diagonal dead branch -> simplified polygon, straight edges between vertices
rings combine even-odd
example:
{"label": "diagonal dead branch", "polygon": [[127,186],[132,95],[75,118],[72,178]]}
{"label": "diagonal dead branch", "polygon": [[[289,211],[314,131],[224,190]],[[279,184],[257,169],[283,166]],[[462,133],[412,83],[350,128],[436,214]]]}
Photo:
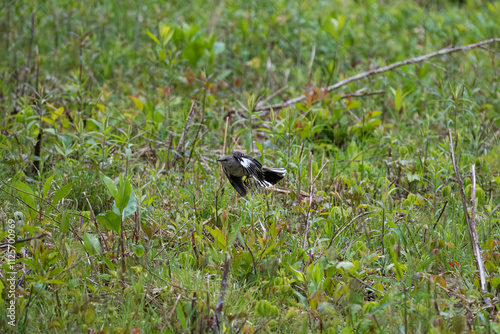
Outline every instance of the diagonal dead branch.
{"label": "diagonal dead branch", "polygon": [[[405,65],[420,63],[432,58],[448,54],[470,50],[476,48],[480,48],[485,45],[497,42],[500,42],[500,38],[490,38],[492,39],[485,40],[475,43],[451,48],[447,48],[431,53],[391,64],[390,65],[374,69],[356,75],[340,81],[332,85],[325,88],[328,93],[348,84],[365,78],[383,73]],[[306,99],[306,95],[304,94],[297,97],[281,103],[267,106],[258,106],[253,110],[256,111],[279,110],[296,104]]]}
{"label": "diagonal dead branch", "polygon": [[332,245],[336,238],[347,228],[358,219],[364,216],[375,213],[377,211],[375,210],[373,211],[365,212],[360,214],[355,217],[348,223],[343,226],[332,238],[327,248],[325,249],[329,249]]}
{"label": "diagonal dead branch", "polygon": [[177,154],[174,155],[172,163],[172,167],[176,168],[175,167],[175,166],[178,160],[183,156],[184,152],[183,147],[192,122],[194,118],[194,114],[196,101],[193,101],[188,115],[186,121],[183,132],[182,133],[176,150]]}
{"label": "diagonal dead branch", "polygon": [[477,260],[476,260],[478,267],[480,282],[481,290],[483,293],[487,292],[486,279],[486,272],[480,249],[477,231],[476,224],[475,203],[476,205],[476,183],[475,166],[476,165],[472,164],[471,169],[471,209],[470,228],[472,232],[473,241],[471,239],[471,243],[473,242],[474,253]]}
{"label": "diagonal dead branch", "polygon": [[303,244],[303,246],[304,250],[307,244],[307,240],[310,226],[311,213],[311,209],[313,198],[312,194],[313,190],[313,185],[312,166],[313,154],[310,150],[309,161],[309,201],[307,217],[306,221],[306,225]]}
{"label": "diagonal dead branch", "polygon": [[475,221],[475,190],[476,186],[475,173],[475,168],[474,163],[471,167],[471,214],[469,217],[467,202],[465,195],[465,191],[456,160],[453,147],[453,142],[451,130],[449,128],[449,144],[452,162],[460,192],[461,199],[463,204],[464,214],[475,261],[479,274],[481,290],[483,293],[487,292],[486,285],[486,273],[481,254]]}
{"label": "diagonal dead branch", "polygon": [[217,302],[215,312],[213,326],[214,333],[219,333],[220,331],[221,315],[224,303],[224,299],[226,292],[229,273],[230,257],[228,253],[226,254],[225,260],[223,268],[223,274],[221,284],[221,288]]}

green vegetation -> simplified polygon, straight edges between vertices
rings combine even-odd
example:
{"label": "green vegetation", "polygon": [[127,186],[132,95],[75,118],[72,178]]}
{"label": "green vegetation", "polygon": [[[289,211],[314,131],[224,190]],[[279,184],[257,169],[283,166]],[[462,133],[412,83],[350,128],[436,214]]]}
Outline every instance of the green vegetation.
{"label": "green vegetation", "polygon": [[[500,333],[498,310],[500,282],[500,88],[500,43],[437,57],[353,82],[327,94],[321,89],[356,74],[452,46],[465,45],[500,36],[500,1],[473,1],[285,1],[166,1],[27,0],[4,2],[0,9],[0,201],[2,266],[0,279],[0,331],[27,333],[196,333],[200,332],[249,333],[261,332],[334,333]],[[215,160],[225,151],[246,150],[268,166],[287,168],[287,177],[273,190],[257,190],[242,200],[232,188]],[[473,209],[469,200],[474,192],[478,241],[488,276],[486,289],[482,291],[466,222]],[[469,208],[465,212],[450,155],[449,129]],[[11,269],[8,255],[9,219],[15,219],[15,234],[17,255]],[[306,99],[287,108],[258,111],[259,107],[279,103],[304,94]],[[16,275],[16,299],[9,297],[12,267]],[[9,325],[8,306],[15,300],[15,328]],[[475,165],[477,186],[472,185],[471,165]],[[222,304],[218,303],[222,285],[227,284]]]}

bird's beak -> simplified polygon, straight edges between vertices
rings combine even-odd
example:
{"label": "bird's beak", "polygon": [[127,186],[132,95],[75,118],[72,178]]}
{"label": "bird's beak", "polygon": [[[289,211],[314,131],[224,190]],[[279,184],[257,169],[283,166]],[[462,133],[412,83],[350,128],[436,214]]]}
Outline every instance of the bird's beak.
{"label": "bird's beak", "polygon": [[218,160],[215,160],[219,162],[223,160],[221,159],[217,159]]}

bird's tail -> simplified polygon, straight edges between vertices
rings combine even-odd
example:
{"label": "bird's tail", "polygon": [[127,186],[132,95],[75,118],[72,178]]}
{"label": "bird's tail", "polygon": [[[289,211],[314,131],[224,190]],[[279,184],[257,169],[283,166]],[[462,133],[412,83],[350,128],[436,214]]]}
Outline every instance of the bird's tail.
{"label": "bird's tail", "polygon": [[266,183],[270,183],[265,185],[270,186],[275,184],[277,183],[285,177],[286,173],[286,169],[282,168],[275,168],[263,167],[262,170],[264,175],[264,179]]}

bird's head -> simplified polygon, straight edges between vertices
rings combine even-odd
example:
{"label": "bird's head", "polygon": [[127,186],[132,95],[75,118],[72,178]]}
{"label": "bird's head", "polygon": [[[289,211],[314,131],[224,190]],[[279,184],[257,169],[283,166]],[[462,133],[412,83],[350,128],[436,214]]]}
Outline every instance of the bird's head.
{"label": "bird's head", "polygon": [[223,165],[226,165],[230,160],[231,158],[232,160],[232,156],[226,155],[224,155],[220,157],[216,160],[219,162]]}

